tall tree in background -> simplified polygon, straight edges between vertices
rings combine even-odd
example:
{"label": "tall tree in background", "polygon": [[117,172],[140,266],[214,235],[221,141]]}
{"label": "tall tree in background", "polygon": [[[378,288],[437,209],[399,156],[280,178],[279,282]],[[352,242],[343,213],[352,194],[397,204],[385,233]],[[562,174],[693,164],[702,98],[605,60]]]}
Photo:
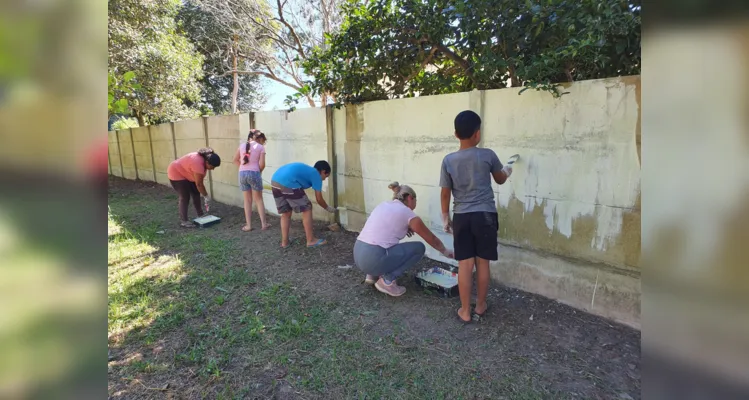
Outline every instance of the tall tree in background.
{"label": "tall tree in background", "polygon": [[[227,35],[222,36],[222,41],[231,40],[233,44],[223,46],[229,55],[224,66],[226,74],[233,75],[236,83],[238,75],[257,75],[273,80],[298,91],[312,107],[316,106],[316,101],[306,84],[306,76],[301,66],[315,47],[324,48],[326,35],[336,30],[342,21],[337,0],[246,0],[194,0],[205,10],[211,13],[220,24]],[[321,105],[327,103],[327,92],[319,92]]]}
{"label": "tall tree in background", "polygon": [[304,64],[305,71],[314,78],[310,83],[313,93],[335,93],[341,102],[353,102],[484,89],[524,86],[548,91],[558,97],[557,83],[640,73],[640,0],[544,0],[348,0],[344,7],[345,21],[340,31],[330,37],[328,48],[316,48]]}
{"label": "tall tree in background", "polygon": [[253,40],[247,41],[242,37],[235,37],[230,25],[224,24],[195,1],[185,1],[178,15],[178,22],[183,32],[195,45],[204,58],[201,100],[197,104],[203,114],[217,114],[246,112],[257,109],[265,103],[266,98],[258,75],[233,73],[239,68],[246,69],[252,65],[249,60],[236,57],[241,53],[248,53],[248,47],[259,44]]}
{"label": "tall tree in background", "polygon": [[137,84],[137,89],[122,94],[119,87],[111,88],[115,97],[126,98],[128,107],[141,126],[148,122],[171,121],[199,116],[199,111],[189,106],[200,100],[200,85],[199,81],[202,77],[203,56],[196,52],[194,47],[187,38],[177,32],[176,16],[181,4],[181,0],[109,0],[108,40],[109,44],[109,74],[118,77],[130,72],[134,74],[132,82]]}

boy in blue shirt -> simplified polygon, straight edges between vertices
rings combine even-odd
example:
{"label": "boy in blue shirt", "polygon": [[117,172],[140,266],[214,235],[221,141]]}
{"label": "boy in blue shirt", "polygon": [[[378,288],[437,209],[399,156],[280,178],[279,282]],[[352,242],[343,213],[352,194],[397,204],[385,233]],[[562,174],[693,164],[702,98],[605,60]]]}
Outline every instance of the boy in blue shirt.
{"label": "boy in blue shirt", "polygon": [[[478,317],[483,317],[487,308],[486,301],[490,277],[489,262],[498,259],[497,245],[498,219],[491,179],[502,185],[512,173],[511,167],[502,165],[495,152],[489,149],[476,147],[481,139],[481,119],[475,112],[468,110],[458,114],[454,121],[455,135],[460,141],[460,150],[449,154],[443,159],[440,177],[442,220],[445,231],[453,233],[455,258],[459,263],[458,281],[461,307],[458,311],[458,316],[465,324],[472,320],[470,305],[473,267],[476,266],[477,300],[474,312]],[[453,221],[449,218],[449,206],[451,194],[454,198]]]}
{"label": "boy in blue shirt", "polygon": [[315,247],[328,243],[323,239],[314,238],[312,216],[312,205],[304,190],[310,188],[314,190],[317,203],[328,212],[333,213],[337,210],[328,205],[322,195],[322,182],[330,176],[331,168],[328,162],[322,160],[315,163],[314,168],[302,163],[292,163],[284,165],[277,169],[271,179],[272,191],[278,212],[281,216],[281,225],[282,237],[281,248],[290,246],[289,235],[292,211],[303,214],[303,223],[308,247]]}

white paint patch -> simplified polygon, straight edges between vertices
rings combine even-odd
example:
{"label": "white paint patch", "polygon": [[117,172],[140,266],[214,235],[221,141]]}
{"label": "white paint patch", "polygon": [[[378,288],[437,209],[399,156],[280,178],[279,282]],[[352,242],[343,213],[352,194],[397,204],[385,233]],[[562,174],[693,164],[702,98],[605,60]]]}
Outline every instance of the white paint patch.
{"label": "white paint patch", "polygon": [[[608,120],[600,118],[600,109],[592,111],[580,105],[570,108],[561,116],[562,120],[557,133],[539,133],[518,138],[511,136],[502,150],[504,157],[518,152],[521,156],[514,166],[513,174],[505,185],[499,185],[496,193],[498,207],[507,208],[514,197],[523,203],[523,216],[542,206],[545,222],[550,234],[557,232],[569,238],[573,233],[574,221],[582,217],[593,217],[596,222],[596,232],[590,246],[602,252],[621,235],[624,210],[633,208],[640,192],[640,168],[634,136],[636,128],[637,105],[633,89],[622,86],[607,87],[607,95],[615,97],[609,100],[604,110]],[[570,120],[576,120],[577,124],[566,123]],[[516,142],[519,147],[512,147]],[[585,113],[593,114],[586,117]]]}

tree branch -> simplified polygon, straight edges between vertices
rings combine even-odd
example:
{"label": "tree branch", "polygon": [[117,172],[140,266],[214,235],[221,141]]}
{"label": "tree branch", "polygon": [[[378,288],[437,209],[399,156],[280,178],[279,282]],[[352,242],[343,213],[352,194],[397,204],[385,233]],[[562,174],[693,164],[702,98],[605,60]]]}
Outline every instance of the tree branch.
{"label": "tree branch", "polygon": [[437,50],[438,50],[437,47],[433,47],[427,56],[421,64],[419,68],[407,77],[405,79],[405,83],[408,83],[408,81],[412,80],[418,73],[422,71],[433,58]]}
{"label": "tree branch", "polygon": [[301,41],[298,36],[295,30],[285,19],[283,13],[283,6],[285,3],[282,6],[281,0],[277,0],[279,18],[277,20],[283,24],[288,28],[298,47],[298,50],[301,56],[306,59],[306,57]]}
{"label": "tree branch", "polygon": [[[280,83],[297,91],[301,89],[301,86],[297,86],[282,79],[278,77],[273,73],[269,70],[271,72],[257,71],[236,71],[237,74],[252,75],[259,75],[275,81]],[[222,77],[232,75],[235,71],[229,71],[219,75],[215,76]]]}

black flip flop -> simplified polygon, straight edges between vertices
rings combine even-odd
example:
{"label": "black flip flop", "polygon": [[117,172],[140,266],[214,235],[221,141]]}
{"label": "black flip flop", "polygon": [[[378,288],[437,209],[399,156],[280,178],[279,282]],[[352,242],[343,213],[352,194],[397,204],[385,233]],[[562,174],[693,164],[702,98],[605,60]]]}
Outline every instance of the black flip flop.
{"label": "black flip flop", "polygon": [[[472,320],[480,321],[481,320],[485,317],[488,311],[488,305],[487,308],[483,313],[479,313],[475,312],[475,311],[471,313],[472,317]],[[475,309],[476,304],[471,304],[472,309]]]}
{"label": "black flip flop", "polygon": [[473,321],[472,317],[470,320],[466,321],[462,319],[460,315],[456,313],[456,319],[464,326],[471,324]]}

